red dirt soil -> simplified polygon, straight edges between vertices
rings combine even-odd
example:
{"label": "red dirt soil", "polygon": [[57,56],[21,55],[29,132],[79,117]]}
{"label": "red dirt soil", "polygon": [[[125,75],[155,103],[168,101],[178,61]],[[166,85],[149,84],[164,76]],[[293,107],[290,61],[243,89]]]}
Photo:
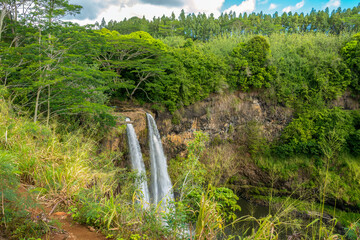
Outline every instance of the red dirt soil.
{"label": "red dirt soil", "polygon": [[[57,220],[60,224],[60,226],[53,226],[51,231],[45,235],[40,239],[44,240],[104,240],[108,239],[102,234],[98,232],[92,227],[88,227],[77,223],[72,220],[71,215],[64,212],[58,212],[52,213],[56,206],[51,210],[50,208],[43,205],[41,208],[41,206],[33,209],[28,209],[34,219],[41,217],[44,221],[48,222],[51,220]],[[28,188],[29,186],[23,184],[19,186],[18,193],[23,197],[29,197]],[[0,236],[0,240],[1,240],[5,239]],[[49,217],[49,212],[51,214]]]}
{"label": "red dirt soil", "polygon": [[96,232],[94,228],[81,225],[72,221],[71,217],[66,213],[62,212],[58,212],[51,215],[50,218],[58,221],[61,223],[60,230],[57,229],[53,231],[42,237],[43,240],[98,240],[106,240],[106,237],[100,233]]}

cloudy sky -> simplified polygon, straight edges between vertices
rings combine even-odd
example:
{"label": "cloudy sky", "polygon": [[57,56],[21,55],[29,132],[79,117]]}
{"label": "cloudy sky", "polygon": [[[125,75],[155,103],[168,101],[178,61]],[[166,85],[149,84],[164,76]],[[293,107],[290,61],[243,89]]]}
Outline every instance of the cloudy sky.
{"label": "cloudy sky", "polygon": [[235,11],[237,14],[245,12],[256,12],[273,13],[277,11],[281,14],[288,11],[309,13],[313,7],[317,10],[324,9],[329,6],[330,10],[340,7],[345,8],[353,7],[358,4],[356,0],[267,0],[69,0],[70,3],[84,6],[80,15],[66,17],[70,20],[83,24],[94,23],[96,21],[100,22],[103,16],[107,23],[110,19],[119,21],[125,18],[130,18],[134,16],[141,17],[145,16],[148,19],[164,15],[170,16],[173,11],[177,17],[183,8],[186,13],[214,13],[216,17],[225,12]]}

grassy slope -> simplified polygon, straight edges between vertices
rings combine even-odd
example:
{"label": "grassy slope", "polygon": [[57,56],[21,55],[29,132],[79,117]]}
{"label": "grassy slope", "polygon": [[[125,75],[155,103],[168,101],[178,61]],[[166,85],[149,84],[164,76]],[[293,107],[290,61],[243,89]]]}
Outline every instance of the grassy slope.
{"label": "grassy slope", "polygon": [[[46,223],[32,220],[35,216],[31,216],[31,207],[41,200],[45,200],[45,204],[51,206],[55,204],[67,208],[76,204],[81,193],[92,186],[96,180],[97,190],[100,194],[110,190],[117,184],[116,171],[110,157],[106,153],[99,157],[95,154],[98,149],[96,142],[83,135],[81,131],[70,134],[65,133],[61,134],[55,133],[56,126],[47,127],[40,124],[36,124],[24,117],[19,117],[11,111],[11,106],[1,99],[0,104],[0,160],[1,167],[0,174],[3,180],[0,185],[3,199],[1,206],[5,214],[0,214],[2,220],[1,224],[9,236],[15,238],[39,236],[49,229]],[[20,183],[30,185],[29,195],[33,195],[35,199],[32,203],[24,201],[17,191]]]}
{"label": "grassy slope", "polygon": [[[0,233],[15,239],[38,237],[51,230],[55,223],[43,221],[32,211],[40,203],[56,210],[68,211],[72,213],[72,217],[78,222],[101,229],[109,237],[117,237],[123,239],[137,238],[138,235],[147,236],[151,239],[158,239],[170,234],[160,220],[160,213],[152,210],[147,212],[141,211],[142,205],[133,203],[138,202],[134,194],[136,174],[116,166],[116,162],[122,160],[121,153],[108,152],[104,149],[100,152],[99,146],[92,138],[87,136],[91,131],[85,134],[84,130],[68,133],[64,130],[57,132],[60,128],[55,125],[47,127],[40,123],[36,123],[25,117],[19,117],[11,111],[11,106],[0,98],[0,176],[2,180],[0,184],[0,210],[0,227],[4,231]],[[33,197],[29,201],[25,201],[19,193],[19,185],[24,183],[29,191],[25,194]],[[125,129],[120,127],[112,129],[112,134],[122,134]]]}

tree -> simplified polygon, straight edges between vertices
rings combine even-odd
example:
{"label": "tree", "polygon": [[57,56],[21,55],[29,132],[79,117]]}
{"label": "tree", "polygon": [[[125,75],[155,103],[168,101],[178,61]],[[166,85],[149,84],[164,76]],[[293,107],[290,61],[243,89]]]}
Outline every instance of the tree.
{"label": "tree", "polygon": [[[346,144],[347,140],[352,133],[354,133],[355,129],[353,125],[353,119],[349,111],[347,111],[337,108],[328,109],[313,110],[308,110],[295,118],[284,130],[281,137],[282,144],[278,146],[279,153],[290,155],[293,154],[303,154],[320,155],[327,154],[331,151],[343,151]],[[324,143],[328,143],[330,146],[329,137],[335,139],[340,145],[335,149],[330,148],[328,152],[323,149]]]}
{"label": "tree", "polygon": [[106,27],[106,22],[104,18],[104,16],[101,21],[101,23],[99,27],[101,29],[105,27]]}
{"label": "tree", "polygon": [[341,53],[347,65],[350,69],[352,73],[351,86],[357,93],[360,93],[360,40],[360,33],[357,33],[350,39],[341,50]]}
{"label": "tree", "polygon": [[[97,59],[99,52],[99,47],[103,45],[102,37],[92,32],[85,31],[85,29],[77,27],[59,29],[51,35],[42,35],[39,42],[34,42],[23,47],[12,48],[11,55],[3,55],[5,63],[9,66],[16,66],[17,69],[3,79],[9,87],[11,92],[16,96],[15,102],[33,111],[35,123],[44,112],[46,121],[48,124],[51,117],[58,116],[62,119],[71,117],[73,120],[82,119],[85,121],[96,118],[98,120],[103,121],[99,118],[105,118],[110,121],[111,117],[107,113],[109,109],[104,105],[107,101],[108,97],[105,92],[108,88],[110,78],[106,71],[101,71]],[[17,59],[11,56],[17,56]]]}
{"label": "tree", "polygon": [[305,34],[292,34],[290,35],[274,34],[270,37],[272,56],[271,61],[277,70],[277,76],[272,82],[271,86],[276,94],[277,100],[287,105],[297,106],[324,107],[334,99],[343,94],[350,82],[350,73],[348,68],[339,53],[342,43],[348,37],[331,35],[323,33],[307,33]]}
{"label": "tree", "polygon": [[0,41],[2,37],[2,33],[6,30],[5,26],[8,25],[10,28],[10,34],[13,35],[13,39],[11,43],[15,42],[15,46],[17,46],[19,36],[16,33],[16,26],[17,28],[19,18],[24,17],[24,16],[27,12],[23,11],[23,15],[19,14],[18,8],[19,10],[20,6],[23,6],[23,9],[31,4],[31,1],[27,0],[20,1],[16,0],[4,0],[0,2],[1,15],[0,13]]}
{"label": "tree", "polygon": [[153,100],[148,96],[148,92],[146,89],[150,83],[155,81],[165,75],[166,65],[166,61],[164,61],[166,46],[162,42],[151,37],[148,33],[142,32],[137,32],[127,35],[121,35],[115,31],[112,32],[104,28],[100,33],[106,38],[107,43],[103,52],[99,57],[103,67],[114,72],[113,81],[111,85],[112,90],[119,96],[125,91],[126,96],[131,99],[132,99],[139,90],[143,93],[148,100]]}
{"label": "tree", "polygon": [[230,57],[230,64],[232,68],[232,72],[230,78],[230,84],[234,87],[239,86],[245,90],[249,89],[251,87],[260,88],[264,86],[269,87],[270,82],[275,74],[276,72],[275,68],[268,64],[269,59],[270,55],[270,46],[268,42],[264,37],[260,36],[255,36],[246,43],[240,43],[234,48]]}
{"label": "tree", "polygon": [[38,15],[45,22],[51,26],[52,23],[59,20],[62,17],[68,15],[74,15],[80,13],[82,6],[73,4],[70,4],[68,0],[35,0],[33,3],[32,11],[32,15],[34,16]]}
{"label": "tree", "polygon": [[[79,13],[82,7],[78,5],[70,4],[68,0],[33,0],[35,1],[27,0],[4,0],[0,2],[1,15],[0,13],[0,41],[3,37],[1,33],[5,33],[7,38],[12,45],[18,46],[18,44],[31,29],[35,27],[44,31],[45,27],[50,27],[54,22],[59,22],[60,18],[66,15]],[[4,27],[8,25],[8,29]]]}
{"label": "tree", "polygon": [[5,18],[8,14],[8,10],[7,3],[6,2],[2,3],[3,6],[2,7],[0,15],[0,42],[2,38],[2,33],[4,30],[4,20]]}

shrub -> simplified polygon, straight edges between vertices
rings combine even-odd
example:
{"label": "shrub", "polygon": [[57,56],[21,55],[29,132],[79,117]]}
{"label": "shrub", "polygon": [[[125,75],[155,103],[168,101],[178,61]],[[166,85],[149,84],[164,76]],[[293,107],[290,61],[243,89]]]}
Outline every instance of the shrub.
{"label": "shrub", "polygon": [[253,87],[254,88],[269,87],[271,82],[273,78],[276,74],[276,67],[269,65],[270,50],[270,46],[267,40],[262,36],[255,36],[245,43],[239,43],[233,50],[230,56],[229,62],[232,67],[232,71],[229,78],[230,84],[233,87],[240,87],[245,90]]}
{"label": "shrub", "polygon": [[[240,199],[236,195],[232,190],[225,187],[214,187],[209,185],[208,191],[207,192],[207,196],[212,202],[216,204],[216,208],[217,212],[221,215],[224,220],[235,220],[236,216],[236,211],[240,211],[241,207],[236,202]],[[191,193],[186,196],[183,203],[187,206],[193,210],[188,213],[188,218],[193,221],[198,218],[199,209],[200,205],[199,204],[202,200],[203,192],[204,194],[204,189],[198,188],[199,189],[194,189]]]}
{"label": "shrub", "polygon": [[346,235],[347,239],[352,240],[359,239],[360,237],[360,223],[358,222],[354,222],[356,223],[352,223],[349,227],[349,228],[345,229],[347,230]]}
{"label": "shrub", "polygon": [[301,114],[290,123],[284,130],[282,134],[280,143],[275,147],[275,151],[280,155],[300,154],[319,155],[325,154],[324,149],[324,144],[330,143],[329,139],[334,140],[340,146],[336,148],[336,152],[340,152],[345,150],[347,140],[352,133],[354,132],[353,119],[349,111],[346,111],[339,108],[334,108],[330,109],[308,110]]}
{"label": "shrub", "polygon": [[258,154],[263,154],[267,152],[268,147],[266,143],[266,140],[261,131],[260,127],[258,123],[254,121],[249,121],[251,122],[247,122],[245,130],[246,138],[246,143],[248,150],[248,151],[253,157],[257,155]]}
{"label": "shrub", "polygon": [[49,230],[48,223],[39,218],[32,218],[28,209],[35,206],[35,203],[28,197],[20,195],[18,189],[20,182],[19,173],[20,173],[15,162],[13,161],[15,157],[6,153],[2,150],[0,150],[0,200],[0,227],[4,229],[5,233],[13,239],[26,239],[30,237],[39,237],[43,235]]}
{"label": "shrub", "polygon": [[349,135],[347,142],[349,148],[351,153],[355,155],[356,156],[360,156],[360,129],[358,130],[357,130],[353,133]]}

